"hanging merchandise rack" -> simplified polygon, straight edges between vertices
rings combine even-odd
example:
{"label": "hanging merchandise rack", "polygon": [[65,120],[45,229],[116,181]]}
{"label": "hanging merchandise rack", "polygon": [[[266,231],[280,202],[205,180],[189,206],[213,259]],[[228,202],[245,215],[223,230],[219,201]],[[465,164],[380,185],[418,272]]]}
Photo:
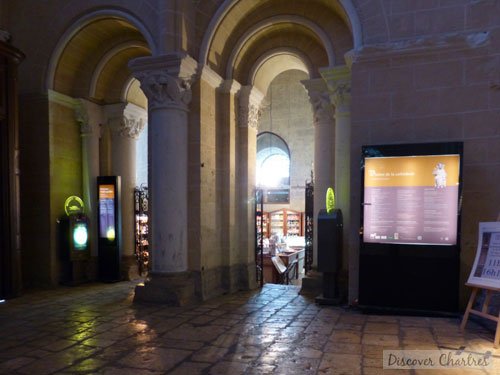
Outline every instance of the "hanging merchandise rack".
{"label": "hanging merchandise rack", "polygon": [[134,190],[135,229],[135,254],[139,267],[139,272],[142,276],[146,276],[149,269],[149,240],[148,233],[149,235],[148,198],[148,187],[141,185],[141,187]]}

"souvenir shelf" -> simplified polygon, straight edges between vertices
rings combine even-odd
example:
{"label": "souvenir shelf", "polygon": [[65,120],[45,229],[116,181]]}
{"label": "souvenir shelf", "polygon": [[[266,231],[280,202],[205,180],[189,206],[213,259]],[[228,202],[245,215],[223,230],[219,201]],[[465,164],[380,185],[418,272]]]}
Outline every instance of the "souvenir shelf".
{"label": "souvenir shelf", "polygon": [[139,265],[139,271],[142,276],[147,274],[149,266],[149,260],[148,221],[148,191],[146,186],[140,189],[135,189],[134,199],[135,199],[134,205],[135,211],[135,255]]}
{"label": "souvenir shelf", "polygon": [[[269,227],[269,214],[264,212],[262,216],[263,216],[263,228],[262,226],[263,237],[266,238],[269,236],[268,225]],[[256,217],[257,223],[257,230],[259,234],[260,234],[260,232],[261,222],[260,224],[261,217],[259,216]]]}
{"label": "souvenir shelf", "polygon": [[270,235],[281,233],[286,236],[303,236],[303,227],[302,223],[303,219],[303,214],[293,210],[285,209],[274,211],[269,213],[270,229]]}

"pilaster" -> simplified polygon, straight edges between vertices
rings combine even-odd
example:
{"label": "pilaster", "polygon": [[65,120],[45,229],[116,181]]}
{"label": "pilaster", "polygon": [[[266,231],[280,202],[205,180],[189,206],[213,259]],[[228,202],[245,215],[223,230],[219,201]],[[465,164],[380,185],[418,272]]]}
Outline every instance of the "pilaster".
{"label": "pilaster", "polygon": [[[346,58],[349,65],[330,68],[320,69],[320,72],[327,85],[331,100],[335,107],[336,128],[335,131],[335,184],[336,204],[338,208],[342,210],[344,222],[343,229],[343,253],[342,255],[343,263],[340,286],[344,291],[348,289],[347,283],[348,273],[353,277],[357,278],[357,272],[356,270],[358,266],[352,251],[350,251],[350,237],[351,203],[350,171],[351,135],[351,120],[350,116],[351,98],[351,58]],[[351,271],[355,271],[354,275]]]}
{"label": "pilaster", "polygon": [[122,264],[121,266],[123,278],[128,280],[137,278],[139,276],[138,265],[135,258],[135,234],[134,230],[135,226],[134,207],[134,191],[136,184],[136,154],[137,140],[147,121],[147,114],[145,110],[131,103],[119,103],[117,104],[107,105],[104,109],[107,124],[111,131],[112,139],[111,155],[112,163],[112,174],[121,177],[122,200],[121,204],[122,210]]}
{"label": "pilaster", "polygon": [[[317,229],[317,219],[320,209],[325,208],[325,202],[326,192],[329,187],[333,186],[334,178],[334,173],[335,157],[333,145],[335,141],[335,122],[334,118],[335,110],[331,102],[328,89],[323,79],[317,79],[305,80],[301,82],[304,86],[308,94],[312,106],[314,119],[314,217],[313,226]],[[317,259],[318,255],[317,242],[317,230],[314,230],[313,247],[313,268],[317,268]]]}

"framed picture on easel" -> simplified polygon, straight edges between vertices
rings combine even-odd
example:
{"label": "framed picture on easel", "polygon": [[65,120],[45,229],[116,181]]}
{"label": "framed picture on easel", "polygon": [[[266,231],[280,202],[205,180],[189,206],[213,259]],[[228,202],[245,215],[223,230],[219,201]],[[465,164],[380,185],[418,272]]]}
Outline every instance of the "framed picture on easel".
{"label": "framed picture on easel", "polygon": [[[479,223],[479,229],[478,246],[475,259],[468,281],[466,285],[473,288],[461,325],[461,331],[464,332],[470,313],[496,322],[497,326],[493,344],[495,348],[498,348],[500,341],[500,315],[491,315],[488,311],[492,293],[500,291],[500,221],[495,222],[487,222]],[[474,302],[481,288],[487,292],[484,301],[480,310],[474,308]]]}
{"label": "framed picture on easel", "polygon": [[500,222],[484,222],[479,224],[479,229],[478,246],[474,263],[467,283],[473,285],[483,287],[500,288]]}

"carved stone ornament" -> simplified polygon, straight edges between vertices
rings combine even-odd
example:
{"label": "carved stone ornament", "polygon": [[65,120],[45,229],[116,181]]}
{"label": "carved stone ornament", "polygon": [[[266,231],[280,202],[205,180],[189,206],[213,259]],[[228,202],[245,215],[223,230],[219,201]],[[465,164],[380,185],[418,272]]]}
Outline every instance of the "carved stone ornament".
{"label": "carved stone ornament", "polygon": [[261,116],[262,112],[257,106],[253,104],[248,105],[240,106],[239,117],[239,126],[244,127],[250,127],[257,130]]}
{"label": "carved stone ornament", "polygon": [[174,106],[187,110],[187,107],[190,102],[192,97],[191,88],[191,82],[181,78],[175,78],[167,73],[159,71],[145,71],[136,74],[141,84],[141,88],[144,92],[148,100],[148,105],[150,109]]}
{"label": "carved stone ornament", "polygon": [[348,108],[343,108],[350,105],[351,93],[351,85],[347,82],[345,83],[341,83],[333,85],[329,85],[329,87],[332,87],[331,96],[332,101],[335,105],[338,110],[348,110]]}
{"label": "carved stone ornament", "polygon": [[139,136],[145,125],[145,122],[143,118],[138,118],[131,116],[123,116],[122,123],[119,132],[120,136],[128,137],[138,139]]}
{"label": "carved stone ornament", "polygon": [[75,119],[80,126],[81,134],[86,135],[92,134],[93,130],[89,120],[88,110],[87,110],[86,106],[81,103],[75,107],[74,110]]}
{"label": "carved stone ornament", "polygon": [[329,123],[332,121],[334,114],[334,109],[332,105],[330,100],[330,96],[328,92],[320,91],[309,91],[309,98],[313,108],[314,123],[317,124],[325,123]]}

